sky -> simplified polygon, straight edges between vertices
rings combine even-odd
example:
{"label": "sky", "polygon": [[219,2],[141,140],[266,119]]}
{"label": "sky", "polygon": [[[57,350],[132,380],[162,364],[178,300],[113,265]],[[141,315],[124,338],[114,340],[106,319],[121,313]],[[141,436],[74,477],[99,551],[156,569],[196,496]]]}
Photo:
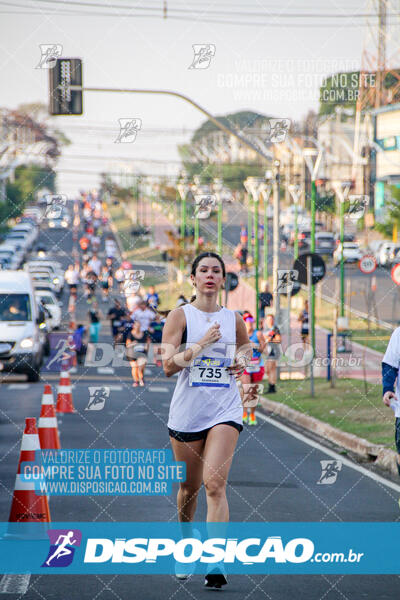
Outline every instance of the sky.
{"label": "sky", "polygon": [[[83,59],[84,86],[174,90],[187,95],[216,116],[243,110],[251,110],[282,118],[300,119],[311,109],[318,110],[318,90],[323,78],[339,70],[359,69],[365,33],[365,18],[348,16],[368,12],[368,3],[363,0],[296,0],[213,0],[171,0],[166,3],[171,18],[163,19],[159,11],[163,1],[134,2],[127,0],[75,0],[65,4],[54,0],[0,0],[0,18],[1,76],[0,107],[14,108],[24,102],[48,102],[48,70],[39,68],[41,43],[62,45],[62,56]],[[84,115],[52,118],[73,143],[65,149],[58,165],[58,192],[72,196],[78,189],[95,187],[99,180],[98,173],[107,170],[117,173],[131,170],[160,175],[176,173],[179,167],[177,145],[189,141],[194,131],[206,118],[183,100],[165,96],[85,92]],[[132,143],[118,143],[119,118],[141,119],[141,127]],[[211,44],[215,51],[207,69],[189,68],[194,60],[194,44]],[[291,14],[316,14],[322,17],[292,17]],[[150,159],[157,162],[141,162],[137,159]]]}

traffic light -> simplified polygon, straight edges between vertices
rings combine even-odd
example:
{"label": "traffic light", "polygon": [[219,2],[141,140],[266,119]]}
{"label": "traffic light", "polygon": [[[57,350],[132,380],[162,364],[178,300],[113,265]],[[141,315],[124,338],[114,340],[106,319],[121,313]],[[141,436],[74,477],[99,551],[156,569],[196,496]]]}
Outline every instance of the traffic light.
{"label": "traffic light", "polygon": [[81,59],[64,58],[58,58],[55,62],[54,67],[49,69],[49,90],[50,92],[49,111],[51,115],[82,115],[83,109],[83,94],[82,89],[71,90],[69,86],[79,86],[82,88],[82,63]]}

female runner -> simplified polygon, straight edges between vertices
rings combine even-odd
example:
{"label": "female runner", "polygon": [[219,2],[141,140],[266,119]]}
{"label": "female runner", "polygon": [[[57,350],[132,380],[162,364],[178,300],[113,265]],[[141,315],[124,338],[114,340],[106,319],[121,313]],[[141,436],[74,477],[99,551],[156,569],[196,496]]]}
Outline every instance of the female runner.
{"label": "female runner", "polygon": [[[220,256],[212,252],[204,252],[196,257],[192,265],[191,279],[196,291],[196,297],[192,302],[171,311],[168,316],[163,331],[162,343],[171,345],[176,349],[163,359],[163,368],[167,377],[180,372],[170,406],[168,428],[175,460],[186,462],[186,481],[181,482],[177,497],[179,522],[189,522],[194,520],[198,493],[203,482],[207,500],[207,522],[226,522],[230,519],[226,491],[227,480],[235,448],[242,427],[242,402],[235,379],[241,376],[252,352],[244,321],[240,315],[217,304],[218,292],[225,284],[225,266]],[[220,587],[227,583],[223,570],[215,567],[206,577],[205,585],[209,587]],[[179,579],[186,579],[189,573],[176,574]],[[181,351],[182,337],[186,343],[186,350]],[[235,350],[240,349],[235,360]],[[207,362],[207,357],[215,358]]]}

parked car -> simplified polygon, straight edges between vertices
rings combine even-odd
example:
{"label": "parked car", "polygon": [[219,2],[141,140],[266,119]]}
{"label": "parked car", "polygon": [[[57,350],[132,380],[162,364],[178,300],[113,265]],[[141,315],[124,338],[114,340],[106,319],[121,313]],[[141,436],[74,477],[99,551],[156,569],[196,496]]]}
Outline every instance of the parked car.
{"label": "parked car", "polygon": [[33,284],[35,288],[46,289],[56,294],[55,285],[52,280],[52,277],[48,273],[44,272],[30,272]]}
{"label": "parked car", "polygon": [[[362,258],[363,254],[359,245],[355,242],[343,242],[343,258],[344,262],[358,262]],[[339,264],[341,260],[341,244],[336,248],[333,254],[333,259],[335,266]]]}
{"label": "parked car", "polygon": [[20,266],[22,262],[23,258],[23,253],[16,250],[15,245],[9,244],[4,243],[0,245],[0,259],[3,258],[8,259],[9,267],[13,270],[17,270]]}
{"label": "parked car", "polygon": [[12,228],[12,232],[21,232],[26,234],[29,245],[30,249],[36,241],[38,237],[38,227],[29,223],[22,223],[16,225]]}
{"label": "parked car", "polygon": [[27,264],[28,264],[30,270],[32,265],[32,270],[34,270],[33,267],[37,267],[40,270],[41,267],[49,268],[53,275],[53,277],[59,280],[53,282],[60,285],[60,291],[62,291],[65,282],[64,273],[61,263],[55,260],[48,260],[40,258],[30,258]]}
{"label": "parked car", "polygon": [[56,275],[51,267],[38,264],[33,264],[28,261],[24,268],[36,276],[41,274],[42,275],[46,275],[51,281],[54,286],[54,290],[57,295],[61,294],[62,288],[62,283],[59,277]]}
{"label": "parked car", "polygon": [[35,289],[35,296],[38,302],[38,303],[42,302],[50,314],[50,330],[58,329],[61,324],[62,313],[61,312],[61,308],[55,296],[51,291],[47,291],[42,289]]}
{"label": "parked car", "polygon": [[12,231],[6,235],[5,242],[11,244],[18,246],[23,252],[24,256],[30,251],[30,243],[29,238],[24,232]]}
{"label": "parked car", "polygon": [[0,367],[2,371],[27,374],[28,381],[38,381],[40,377],[40,370],[45,352],[46,336],[44,332],[45,326],[45,317],[43,312],[38,306],[35,298],[33,285],[29,273],[24,271],[0,271]]}
{"label": "parked car", "polygon": [[326,254],[332,256],[334,252],[336,247],[334,235],[332,232],[325,231],[315,233],[315,252],[319,254]]}

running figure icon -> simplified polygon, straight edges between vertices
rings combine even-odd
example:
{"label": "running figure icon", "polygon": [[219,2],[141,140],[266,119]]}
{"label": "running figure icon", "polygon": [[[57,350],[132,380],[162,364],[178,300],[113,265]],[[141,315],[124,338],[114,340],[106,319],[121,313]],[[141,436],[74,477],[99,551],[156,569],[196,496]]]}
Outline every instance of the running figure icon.
{"label": "running figure icon", "polygon": [[66,546],[76,544],[78,540],[72,539],[74,535],[74,531],[69,531],[68,534],[63,535],[59,535],[59,536],[56,542],[57,548],[53,554],[49,557],[45,564],[49,567],[51,561],[56,558],[60,558],[64,556],[72,554],[72,550]]}

